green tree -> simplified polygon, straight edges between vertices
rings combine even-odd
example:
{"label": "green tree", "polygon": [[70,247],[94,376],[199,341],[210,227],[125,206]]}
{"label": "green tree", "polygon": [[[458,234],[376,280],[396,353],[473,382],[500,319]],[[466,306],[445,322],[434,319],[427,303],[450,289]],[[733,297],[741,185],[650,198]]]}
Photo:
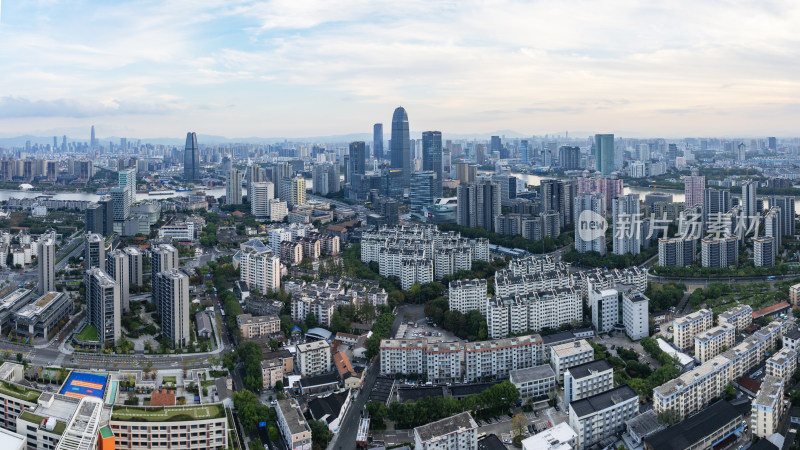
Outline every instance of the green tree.
{"label": "green tree", "polygon": [[676,411],[671,409],[668,409],[658,414],[658,418],[659,422],[668,426],[674,425],[681,420],[680,416]]}
{"label": "green tree", "polygon": [[316,420],[309,421],[309,426],[311,430],[312,438],[312,445],[314,450],[324,450],[327,446],[332,436],[332,435],[327,426],[324,422]]}

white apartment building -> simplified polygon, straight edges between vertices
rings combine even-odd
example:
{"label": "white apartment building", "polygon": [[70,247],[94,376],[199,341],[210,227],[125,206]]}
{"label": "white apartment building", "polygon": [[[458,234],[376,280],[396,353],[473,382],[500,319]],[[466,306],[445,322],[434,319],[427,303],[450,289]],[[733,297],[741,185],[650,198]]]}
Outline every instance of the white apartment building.
{"label": "white apartment building", "polygon": [[278,428],[284,441],[288,446],[289,450],[309,450],[311,447],[312,439],[310,427],[305,419],[301,410],[296,400],[292,398],[278,400],[276,410]]}
{"label": "white apartment building", "polygon": [[281,267],[279,257],[277,254],[267,250],[260,251],[253,248],[246,248],[241,251],[240,270],[240,280],[245,282],[251,291],[257,290],[261,294],[277,290],[280,288]]}
{"label": "white apartment building", "polygon": [[269,238],[268,242],[271,250],[275,254],[280,254],[280,244],[283,242],[288,242],[292,240],[293,236],[291,230],[283,228],[276,228],[270,230],[268,234]]}
{"label": "white apartment building", "polygon": [[616,434],[625,428],[625,422],[639,414],[639,397],[629,385],[622,386],[570,403],[568,409],[569,423],[578,436],[577,449],[583,449],[589,447],[603,439]]}
{"label": "white apartment building", "polygon": [[565,404],[596,395],[609,390],[613,388],[613,368],[606,359],[596,360],[568,368],[564,373],[564,400]]}
{"label": "white apartment building", "polygon": [[797,352],[789,348],[783,348],[767,359],[766,363],[765,372],[767,376],[773,376],[781,379],[785,382],[787,382],[797,368]]}
{"label": "white apartment building", "polygon": [[753,311],[751,305],[739,305],[719,314],[718,317],[718,324],[726,323],[733,324],[736,328],[736,333],[740,332],[752,324],[753,316]]}
{"label": "white apartment building", "polygon": [[275,193],[274,184],[270,182],[252,182],[248,184],[248,199],[251,205],[251,214],[253,214],[257,220],[265,220],[269,218],[269,214],[268,201],[275,198]]}
{"label": "white apartment building", "polygon": [[495,278],[495,295],[499,297],[510,297],[516,295],[524,296],[548,289],[575,287],[575,281],[572,274],[564,267],[556,270],[538,273],[529,273],[517,275],[512,274],[507,269],[496,271]]}
{"label": "white apartment building", "polygon": [[293,295],[291,301],[291,315],[293,320],[297,322],[301,322],[305,320],[306,316],[310,314],[315,316],[319,325],[326,327],[330,326],[332,314],[335,312],[336,304],[334,301],[324,298],[317,298],[305,295]]}
{"label": "white apartment building", "polygon": [[684,351],[690,349],[694,342],[694,336],[707,330],[713,326],[713,313],[707,309],[702,309],[698,311],[679,318],[676,318],[673,323],[674,335],[674,342],[677,348]]}
{"label": "white apartment building", "polygon": [[800,356],[800,329],[797,327],[792,327],[791,329],[785,332],[782,337],[783,344],[783,348],[787,348],[796,351]]}
{"label": "white apartment building", "polygon": [[330,346],[326,341],[322,340],[297,345],[297,351],[296,356],[300,373],[305,377],[324,374],[332,371],[332,358]]}
{"label": "white apartment building", "polygon": [[280,318],[276,315],[270,315],[253,317],[251,314],[241,314],[235,319],[244,339],[251,339],[265,337],[269,336],[280,331]]}
{"label": "white apartment building", "polygon": [[415,450],[478,450],[478,425],[467,411],[459,414],[434,422],[414,428],[413,433]]}
{"label": "white apartment building", "polygon": [[543,342],[541,337],[536,334],[486,341],[481,341],[465,343],[465,381],[470,382],[485,379],[491,379],[507,376],[513,370],[529,368],[541,363],[543,359]]}
{"label": "white apartment building", "polygon": [[539,400],[546,399],[549,393],[557,388],[555,372],[547,363],[529,368],[513,370],[509,372],[509,381],[519,390],[523,403],[532,400]]}
{"label": "white apartment building", "polygon": [[382,339],[380,345],[381,375],[408,374],[421,374],[426,372],[427,356],[426,358],[427,344],[427,339]]}
{"label": "white apartment building", "polygon": [[614,329],[614,326],[619,323],[619,306],[618,291],[614,289],[605,289],[601,290],[591,290],[589,293],[589,301],[592,312],[592,323],[598,333],[606,333]]}
{"label": "white apartment building", "polygon": [[750,337],[733,348],[715,357],[703,364],[658,387],[653,390],[654,410],[658,413],[671,409],[677,412],[680,417],[685,417],[690,414],[700,410],[722,393],[729,382],[743,375],[763,360],[764,356],[764,341],[754,337]]}
{"label": "white apartment building", "polygon": [[767,325],[757,330],[753,335],[765,341],[766,348],[765,352],[771,352],[776,349],[778,344],[782,339],[783,334],[791,329],[794,325],[793,318],[792,320],[780,319],[775,319]]}
{"label": "white apartment building", "polygon": [[632,340],[638,340],[649,336],[649,298],[641,293],[623,293],[622,302],[623,324],[627,334]]}
{"label": "white apartment building", "polygon": [[441,383],[457,381],[462,379],[462,367],[463,345],[461,342],[433,342],[426,345],[426,363],[427,381],[435,383]]}
{"label": "white apartment building", "polygon": [[487,300],[486,315],[488,336],[497,339],[504,337],[511,333],[522,333],[528,331],[538,331],[545,327],[556,328],[565,323],[580,322],[582,313],[582,303],[578,292],[571,288],[558,288],[528,294],[524,296],[516,295],[505,298],[496,297]]}
{"label": "white apartment building", "polygon": [[785,407],[783,400],[783,388],[784,380],[780,378],[771,376],[765,376],[760,389],[756,397],[751,404],[751,432],[756,436],[765,439],[777,432],[780,424],[780,419]]}
{"label": "white apartment building", "polygon": [[561,382],[565,371],[569,368],[592,361],[594,358],[594,353],[593,349],[585,339],[580,340],[550,347],[550,363],[553,367],[559,382]]}
{"label": "white apartment building", "polygon": [[702,363],[706,362],[730,348],[734,346],[736,329],[734,325],[723,323],[723,324],[709,329],[695,336],[694,343],[695,358]]}
{"label": "white apartment building", "polygon": [[[220,450],[228,448],[228,434],[227,421],[224,404],[216,404],[176,407],[170,407],[176,410],[183,410],[185,414],[174,414],[175,417],[196,417],[196,419],[187,420],[141,421],[137,417],[129,415],[131,410],[137,407],[120,408],[121,412],[116,408],[112,411],[109,425],[114,435],[117,446],[129,449],[142,450],[154,448],[198,448]],[[138,407],[143,417],[149,412],[147,407]]]}
{"label": "white apartment building", "polygon": [[450,311],[458,311],[465,314],[472,310],[480,310],[482,315],[486,315],[487,293],[487,284],[485,279],[474,279],[472,280],[456,280],[449,283],[448,297],[449,307]]}

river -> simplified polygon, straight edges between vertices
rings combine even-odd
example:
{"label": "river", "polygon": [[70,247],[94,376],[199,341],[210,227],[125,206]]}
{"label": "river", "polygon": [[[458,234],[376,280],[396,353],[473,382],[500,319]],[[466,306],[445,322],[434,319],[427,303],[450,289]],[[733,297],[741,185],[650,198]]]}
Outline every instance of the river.
{"label": "river", "polygon": [[[634,186],[632,187],[625,187],[623,193],[626,194],[638,194],[642,200],[644,200],[644,196],[649,193],[656,192],[671,194],[674,202],[684,202],[685,198],[685,193],[681,190],[675,190],[658,188],[654,190],[651,188]],[[521,180],[528,185],[533,186],[539,186],[542,180],[555,179],[555,177],[551,177],[528,174],[516,173],[512,173],[515,177]]]}
{"label": "river", "polygon": [[[11,198],[16,198],[20,199],[29,198],[33,198],[44,195],[57,200],[97,201],[101,196],[93,193],[81,192],[72,192],[56,191],[52,196],[44,193],[45,192],[29,190],[6,190],[0,190],[0,201],[6,201]],[[195,191],[179,192],[171,191],[174,193],[167,195],[156,195],[141,193],[136,194],[137,201],[148,200],[154,200],[178,197],[186,197]],[[215,187],[206,189],[196,189],[203,192],[207,195],[212,195],[217,198],[225,195],[225,187]],[[244,189],[244,194],[246,194],[246,189]]]}

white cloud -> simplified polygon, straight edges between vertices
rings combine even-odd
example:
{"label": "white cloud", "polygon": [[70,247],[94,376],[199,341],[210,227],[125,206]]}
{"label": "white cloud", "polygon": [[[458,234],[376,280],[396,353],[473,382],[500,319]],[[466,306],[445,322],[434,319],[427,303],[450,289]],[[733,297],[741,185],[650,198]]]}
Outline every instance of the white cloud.
{"label": "white cloud", "polygon": [[[0,97],[21,97],[51,113],[64,109],[62,99],[81,98],[74,108],[89,117],[128,108],[140,114],[164,110],[185,128],[199,121],[217,127],[208,134],[329,134],[350,132],[377,120],[387,120],[395,104],[407,105],[414,129],[434,128],[459,132],[477,132],[506,127],[532,133],[568,129],[638,130],[640,134],[787,132],[793,129],[800,97],[800,36],[796,32],[800,8],[795,2],[679,1],[657,4],[616,1],[520,2],[516,1],[410,2],[351,0],[337,2],[276,0],[278,1],[206,1],[86,4],[61,22],[46,11],[71,7],[56,3],[34,12],[45,19],[0,28]],[[279,112],[266,130],[262,117]],[[770,123],[763,120],[771,111],[781,111]],[[185,113],[190,104],[192,109],[203,108],[203,115]],[[167,109],[157,107],[168,98]]]}

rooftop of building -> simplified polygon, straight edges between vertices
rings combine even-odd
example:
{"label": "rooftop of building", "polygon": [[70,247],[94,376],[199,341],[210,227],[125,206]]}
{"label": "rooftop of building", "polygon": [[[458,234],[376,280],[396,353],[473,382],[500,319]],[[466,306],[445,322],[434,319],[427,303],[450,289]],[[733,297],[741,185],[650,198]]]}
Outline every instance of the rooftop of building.
{"label": "rooftop of building", "polygon": [[473,429],[477,429],[477,424],[468,412],[463,412],[447,418],[414,428],[414,433],[419,436],[421,441],[428,441],[439,436],[455,432]]}
{"label": "rooftop of building", "polygon": [[34,403],[38,400],[42,393],[41,391],[28,388],[21,385],[12,383],[2,380],[0,380],[0,393],[24,401]]}
{"label": "rooftop of building", "polygon": [[701,309],[697,311],[678,318],[675,318],[674,321],[676,325],[680,324],[687,323],[703,318],[708,317],[712,317],[712,312],[707,309]]}
{"label": "rooftop of building", "polygon": [[639,397],[631,387],[627,385],[623,385],[613,389],[570,403],[569,406],[579,418],[604,410],[618,404]]}
{"label": "rooftop of building", "polygon": [[557,345],[551,347],[551,351],[557,356],[561,358],[581,353],[588,352],[593,352],[593,349],[585,339],[581,339],[576,341]]}
{"label": "rooftop of building", "polygon": [[718,315],[719,319],[727,319],[734,316],[748,312],[752,313],[752,307],[749,305],[738,305],[723,312]]}
{"label": "rooftop of building", "polygon": [[741,416],[738,410],[725,400],[720,400],[696,414],[672,426],[645,438],[646,443],[654,450],[683,450],[690,447],[718,430],[722,427]]}
{"label": "rooftop of building", "polygon": [[111,420],[116,421],[139,422],[176,422],[197,420],[216,419],[225,417],[225,412],[222,404],[205,404],[207,405],[189,406],[161,407],[135,407],[131,406],[119,407],[114,407],[111,416]]}
{"label": "rooftop of building", "polygon": [[643,413],[626,421],[625,423],[634,434],[640,437],[646,436],[666,428],[666,426],[659,421],[657,415],[654,410],[651,409]]}
{"label": "rooftop of building", "polygon": [[720,336],[730,333],[735,333],[735,326],[731,324],[723,323],[721,325],[714,327],[710,328],[707,330],[696,335],[694,340],[701,341],[707,341],[712,340]]}
{"label": "rooftop of building", "polygon": [[570,450],[573,448],[570,443],[576,439],[577,435],[573,429],[569,426],[567,422],[563,422],[559,424],[527,438],[523,440],[523,448],[528,448],[540,450]]}
{"label": "rooftop of building", "polygon": [[555,373],[549,364],[544,364],[536,366],[530,368],[520,369],[510,371],[509,376],[511,383],[520,383],[547,378],[555,377]]}
{"label": "rooftop of building", "polygon": [[787,301],[783,301],[776,304],[753,312],[753,318],[756,319],[768,315],[775,313],[784,309],[790,309],[790,305]]}
{"label": "rooftop of building", "polygon": [[507,347],[512,347],[520,345],[535,344],[542,342],[542,338],[537,334],[531,334],[529,335],[483,341],[469,342],[464,344],[465,348],[467,352]]}
{"label": "rooftop of building", "polygon": [[325,418],[326,423],[330,423],[338,417],[342,408],[346,401],[349,393],[340,392],[342,393],[335,393],[322,397],[315,398],[308,403],[308,407],[315,420],[322,420]]}
{"label": "rooftop of building", "polygon": [[303,344],[298,344],[296,347],[298,352],[302,353],[319,350],[330,347],[330,344],[326,341],[322,340],[318,340]]}
{"label": "rooftop of building", "polygon": [[555,333],[547,335],[542,337],[542,340],[545,346],[549,346],[555,344],[575,340],[576,338],[572,331],[565,331],[563,332]]}
{"label": "rooftop of building", "polygon": [[786,346],[780,350],[772,355],[767,361],[774,364],[779,365],[783,365],[789,361],[797,358],[797,353]]}
{"label": "rooftop of building", "polygon": [[0,429],[0,448],[7,449],[15,449],[22,448],[23,444],[26,440],[25,436],[20,435],[16,433],[4,429]]}
{"label": "rooftop of building", "polygon": [[277,405],[280,410],[291,433],[294,434],[305,432],[310,432],[310,428],[304,417],[297,403],[294,399],[283,399],[278,401]]}
{"label": "rooftop of building", "polygon": [[250,314],[241,314],[236,317],[237,322],[240,326],[247,324],[257,324],[275,322],[280,322],[279,316],[273,315],[257,316],[255,317]]}
{"label": "rooftop of building", "polygon": [[299,382],[301,387],[305,388],[309,388],[319,386],[338,384],[339,380],[338,372],[332,372],[330,373],[308,377],[301,378]]}
{"label": "rooftop of building", "polygon": [[599,360],[594,360],[586,363],[571,367],[567,369],[572,377],[575,379],[582,379],[600,372],[611,370],[613,369],[609,362],[605,359],[601,359]]}
{"label": "rooftop of building", "polygon": [[779,395],[782,391],[783,387],[783,380],[778,377],[767,375],[769,376],[765,376],[761,384],[761,388],[753,401],[753,405],[768,406],[774,406],[775,403],[781,400]]}

